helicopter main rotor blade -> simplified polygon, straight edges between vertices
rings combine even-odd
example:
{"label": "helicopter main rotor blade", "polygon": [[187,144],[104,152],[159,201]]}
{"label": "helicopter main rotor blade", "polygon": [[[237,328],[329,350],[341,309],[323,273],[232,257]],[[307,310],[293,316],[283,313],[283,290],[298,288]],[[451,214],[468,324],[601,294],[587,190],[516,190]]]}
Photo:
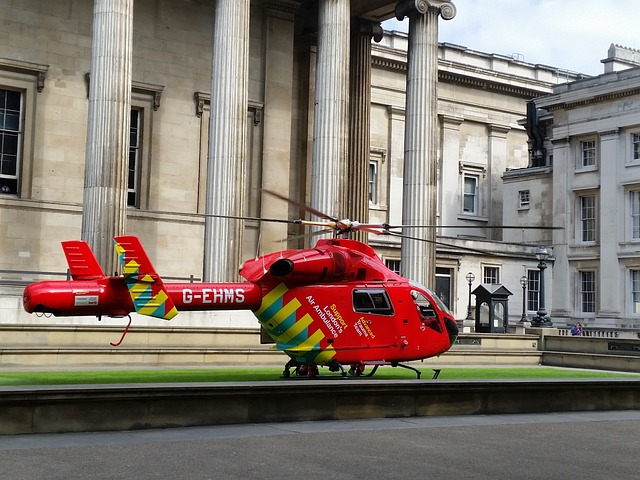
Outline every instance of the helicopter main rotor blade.
{"label": "helicopter main rotor blade", "polygon": [[297,207],[320,218],[336,222],[338,221],[338,218],[330,216],[305,204],[292,199],[267,189],[261,189],[263,192],[287,202],[292,205]]}
{"label": "helicopter main rotor blade", "polygon": [[549,230],[564,229],[564,227],[550,226],[527,226],[505,225],[489,225],[485,226],[475,225],[401,225],[381,224],[380,226],[385,229],[421,228],[434,228],[457,229],[511,229],[534,230]]}
{"label": "helicopter main rotor blade", "polygon": [[453,245],[443,242],[432,240],[406,235],[396,232],[387,231],[384,234],[396,237],[402,238],[429,243],[446,247],[464,250],[475,253],[486,255],[497,255],[494,253],[490,252],[472,248],[468,247]]}

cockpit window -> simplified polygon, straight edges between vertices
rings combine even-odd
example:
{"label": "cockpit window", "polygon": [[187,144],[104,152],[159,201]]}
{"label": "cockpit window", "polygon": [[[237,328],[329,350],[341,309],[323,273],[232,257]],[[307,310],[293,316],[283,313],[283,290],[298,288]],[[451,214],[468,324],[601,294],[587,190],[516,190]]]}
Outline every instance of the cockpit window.
{"label": "cockpit window", "polygon": [[419,319],[423,325],[439,333],[442,333],[442,325],[430,300],[421,292],[416,290],[411,290],[411,296],[416,306]]}
{"label": "cockpit window", "polygon": [[446,305],[436,294],[426,287],[414,281],[410,281],[410,285],[417,288],[421,289],[425,291],[429,294],[440,310],[446,313],[451,313],[449,309]]}
{"label": "cockpit window", "polygon": [[357,289],[353,291],[353,307],[355,312],[376,314],[381,315],[392,315],[394,314],[388,294],[384,289]]}

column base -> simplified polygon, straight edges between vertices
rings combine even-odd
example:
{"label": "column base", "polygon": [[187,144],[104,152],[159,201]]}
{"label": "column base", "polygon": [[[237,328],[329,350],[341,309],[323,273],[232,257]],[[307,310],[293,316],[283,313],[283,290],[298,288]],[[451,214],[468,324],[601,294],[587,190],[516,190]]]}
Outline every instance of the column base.
{"label": "column base", "polygon": [[553,323],[548,315],[542,316],[535,315],[531,320],[531,327],[552,327]]}

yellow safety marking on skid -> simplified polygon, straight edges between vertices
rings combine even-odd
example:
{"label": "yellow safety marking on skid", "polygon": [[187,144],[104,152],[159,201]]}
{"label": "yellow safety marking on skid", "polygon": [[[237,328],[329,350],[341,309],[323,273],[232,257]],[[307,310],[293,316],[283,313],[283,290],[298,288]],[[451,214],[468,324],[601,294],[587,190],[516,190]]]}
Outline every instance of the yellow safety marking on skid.
{"label": "yellow safety marking on skid", "polygon": [[313,321],[309,314],[305,314],[303,317],[296,321],[296,323],[284,332],[280,336],[275,339],[277,343],[286,343],[294,338],[310,325]]}
{"label": "yellow safety marking on skid", "polygon": [[274,321],[274,327],[277,326],[292,315],[296,313],[295,312],[301,305],[297,298],[293,298],[290,302],[285,305],[278,311],[274,315],[267,323],[270,324]]}
{"label": "yellow safety marking on skid", "polygon": [[321,330],[317,330],[317,331],[297,346],[293,348],[287,349],[287,351],[298,353],[302,353],[310,351],[317,345],[319,344],[321,340],[325,338],[325,337]]}
{"label": "yellow safety marking on skid", "polygon": [[320,365],[328,363],[336,353],[334,348],[332,347],[334,346],[328,346],[324,351],[320,352],[316,358],[315,357],[314,363]]}
{"label": "yellow safety marking on skid", "polygon": [[255,312],[255,315],[259,317],[260,315],[276,301],[284,295],[288,290],[288,289],[284,283],[281,283],[267,294],[263,298],[261,306],[259,310]]}

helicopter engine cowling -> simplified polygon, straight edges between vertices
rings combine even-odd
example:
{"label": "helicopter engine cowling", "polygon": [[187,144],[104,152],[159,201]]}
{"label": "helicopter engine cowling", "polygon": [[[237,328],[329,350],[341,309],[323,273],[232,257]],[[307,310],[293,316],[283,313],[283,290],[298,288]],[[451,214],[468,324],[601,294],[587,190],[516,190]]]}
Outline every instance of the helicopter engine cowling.
{"label": "helicopter engine cowling", "polygon": [[349,258],[346,253],[338,251],[330,251],[308,250],[303,252],[296,252],[285,258],[280,258],[270,265],[269,272],[275,277],[285,278],[303,283],[322,281],[336,281],[348,279],[349,263]]}

